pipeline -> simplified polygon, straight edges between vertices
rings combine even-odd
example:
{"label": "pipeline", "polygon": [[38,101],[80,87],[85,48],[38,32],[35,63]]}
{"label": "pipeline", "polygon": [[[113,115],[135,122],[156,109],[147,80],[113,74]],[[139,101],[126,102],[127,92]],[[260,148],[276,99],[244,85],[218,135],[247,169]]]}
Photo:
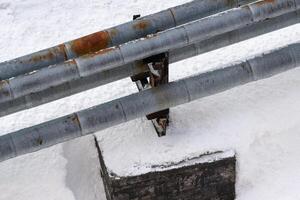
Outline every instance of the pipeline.
{"label": "pipeline", "polygon": [[80,137],[132,120],[157,111],[183,104],[218,93],[222,92],[237,86],[262,79],[268,78],[277,74],[297,67],[300,63],[300,43],[296,43],[268,53],[266,53],[240,63],[177,81],[155,88],[150,89],[105,103],[85,110],[28,128],[17,131],[6,135],[0,136],[0,162],[15,157],[25,154],[37,151],[44,148],[76,138]]}
{"label": "pipeline", "polygon": [[211,37],[235,30],[269,18],[273,18],[297,10],[300,6],[300,0],[275,0],[264,0],[234,9],[218,14],[169,30],[118,46],[102,50],[96,53],[83,56],[70,60],[64,63],[44,68],[38,71],[16,77],[8,80],[4,80],[0,82],[0,103],[13,100],[14,99],[32,93],[44,90],[50,87],[56,86],[70,81],[89,76],[99,72],[120,66],[157,54],[168,51],[211,38]]}
{"label": "pipeline", "polygon": [[6,62],[0,63],[0,80],[6,79],[37,70],[47,66],[59,63],[88,53],[92,53],[106,48],[122,44],[129,41],[143,37],[149,34],[153,34],[159,31],[163,31],[186,23],[192,21],[232,8],[252,2],[256,1],[254,0],[195,0],[194,1],[159,12],[152,15],[146,16],[134,21],[128,22],[127,23],[98,32],[92,34],[78,39],[61,44],[51,48],[17,58]]}
{"label": "pipeline", "polygon": [[[122,66],[113,69],[98,73],[94,75],[78,79],[72,82],[68,82],[58,86],[49,88],[45,90],[31,94],[0,104],[0,117],[7,115],[26,109],[34,107],[68,96],[93,88],[115,81],[144,72],[148,71],[148,67],[141,61]],[[266,33],[299,23],[300,19],[300,13],[297,11],[260,22],[258,22],[252,25],[214,37],[210,39],[181,48],[170,51],[169,55],[170,63],[174,63],[178,61],[182,60],[204,53],[254,37]]]}

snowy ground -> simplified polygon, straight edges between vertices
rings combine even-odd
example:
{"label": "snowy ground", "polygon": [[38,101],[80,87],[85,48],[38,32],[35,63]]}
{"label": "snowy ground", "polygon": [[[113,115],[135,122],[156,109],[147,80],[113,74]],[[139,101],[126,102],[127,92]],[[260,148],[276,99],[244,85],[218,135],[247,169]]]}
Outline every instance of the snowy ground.
{"label": "snowy ground", "polygon": [[[172,121],[168,137],[157,138],[149,122],[144,119],[140,119],[97,133],[107,164],[111,170],[119,174],[132,174],[145,171],[151,165],[163,162],[175,161],[207,151],[233,149],[238,153],[238,177],[237,184],[238,200],[262,199],[267,200],[300,200],[300,155],[300,100],[299,86],[300,82],[300,69],[296,69],[273,78],[238,88],[172,109],[171,114]],[[133,14],[149,14],[176,5],[187,2],[188,0],[161,1],[131,0],[118,1],[106,0],[74,0],[70,1],[52,0],[0,0],[0,62],[94,32],[130,20]],[[50,200],[71,200],[76,199],[95,200],[104,199],[99,173],[99,165],[92,137],[85,137],[32,154],[0,163],[0,200],[33,200],[37,199]],[[135,92],[136,88],[128,78],[117,82],[33,109],[2,118],[0,118],[0,135],[45,121]],[[300,24],[270,34],[199,56],[171,66],[171,79],[173,80],[199,72],[225,65],[273,48],[300,40]]]}

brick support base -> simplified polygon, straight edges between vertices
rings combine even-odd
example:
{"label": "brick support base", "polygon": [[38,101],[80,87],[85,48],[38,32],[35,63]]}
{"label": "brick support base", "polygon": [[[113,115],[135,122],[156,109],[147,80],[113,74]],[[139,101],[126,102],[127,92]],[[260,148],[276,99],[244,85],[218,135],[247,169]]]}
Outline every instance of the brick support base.
{"label": "brick support base", "polygon": [[96,144],[98,148],[103,180],[105,186],[106,194],[108,200],[235,200],[235,173],[236,161],[234,153],[223,152],[219,152],[208,154],[185,160],[181,162],[158,166],[153,166],[153,171],[148,173],[134,176],[122,177],[115,175],[109,174],[103,157],[97,141],[96,139]]}

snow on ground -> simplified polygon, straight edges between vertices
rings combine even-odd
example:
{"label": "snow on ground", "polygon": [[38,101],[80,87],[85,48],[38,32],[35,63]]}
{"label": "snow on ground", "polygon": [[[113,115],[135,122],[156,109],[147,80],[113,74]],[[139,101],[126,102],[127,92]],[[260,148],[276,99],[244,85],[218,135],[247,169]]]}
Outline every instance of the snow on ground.
{"label": "snow on ground", "polygon": [[[107,164],[111,170],[120,175],[144,172],[152,165],[170,161],[178,161],[188,156],[195,156],[206,151],[234,149],[238,156],[238,180],[237,184],[238,200],[259,199],[282,199],[293,200],[300,199],[300,158],[297,154],[300,150],[300,105],[299,101],[300,69],[296,69],[273,78],[241,87],[185,105],[171,109],[171,126],[167,137],[157,138],[151,125],[146,119],[140,119],[97,133]],[[108,0],[74,0],[70,1],[50,0],[0,0],[0,62],[94,32],[130,20],[133,14],[149,14],[176,5],[187,2],[188,0],[159,1],[133,0],[116,1]],[[83,138],[50,148],[12,160],[0,163],[0,200],[33,200],[84,199],[89,200],[104,199],[99,173],[99,166],[92,136]],[[0,119],[0,134],[4,134],[39,123],[119,97],[136,92],[135,85],[126,79],[32,109],[8,116]],[[288,28],[235,45],[211,52],[176,64],[171,66],[171,79],[175,80],[194,73],[220,67],[267,50],[297,41],[300,37],[300,25]]]}

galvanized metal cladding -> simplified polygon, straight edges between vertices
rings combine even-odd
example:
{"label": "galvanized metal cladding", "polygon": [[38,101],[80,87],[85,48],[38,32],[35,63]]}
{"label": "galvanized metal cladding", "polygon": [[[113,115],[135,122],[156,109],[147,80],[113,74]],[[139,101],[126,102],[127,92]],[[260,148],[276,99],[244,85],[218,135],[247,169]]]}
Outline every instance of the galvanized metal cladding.
{"label": "galvanized metal cladding", "polygon": [[[11,101],[5,102],[0,104],[0,117],[22,110],[27,109],[65,97],[89,89],[115,81],[144,72],[148,71],[148,67],[141,61],[139,61],[115,68],[115,69],[103,71],[90,76],[62,84],[58,86],[49,88],[45,90],[20,97]],[[249,26],[223,34],[214,37],[182,48],[171,50],[169,53],[169,61],[172,63],[188,58],[235,43],[282,28],[295,24],[300,22],[300,11],[296,11],[263,21],[255,23]]]}
{"label": "galvanized metal cladding", "polygon": [[66,116],[35,126],[2,136],[0,136],[0,161],[2,161],[18,156],[32,152],[72,139],[90,134],[145,115],[151,113],[171,107],[186,103],[197,99],[206,97],[232,88],[244,84],[273,76],[279,73],[295,68],[300,65],[300,43],[296,43],[261,55],[243,62],[191,77],[167,84],[160,87],[147,90],[121,98]]}
{"label": "galvanized metal cladding", "polygon": [[263,20],[279,16],[296,10],[299,5],[299,1],[297,5],[294,0],[264,0],[234,9],[189,23],[176,28],[159,33],[131,42],[115,47],[108,48],[95,53],[86,55],[73,59],[61,64],[51,66],[29,74],[23,75],[7,80],[2,81],[3,87],[0,88],[0,103],[8,101],[36,92],[71,81],[84,77],[90,76],[99,72],[117,67],[154,55],[193,44],[227,32],[239,29]]}
{"label": "galvanized metal cladding", "polygon": [[159,31],[163,31],[183,24],[192,21],[232,8],[251,2],[256,0],[213,0],[215,1],[207,0],[194,0],[194,1],[159,12],[155,14],[143,17],[137,20],[126,23],[109,29],[94,33],[78,39],[64,43],[54,47],[21,57],[6,62],[0,63],[0,80],[6,79],[37,70],[47,66],[59,63],[89,53],[93,53],[97,51],[127,42],[139,38],[144,37],[149,34],[153,34]]}

